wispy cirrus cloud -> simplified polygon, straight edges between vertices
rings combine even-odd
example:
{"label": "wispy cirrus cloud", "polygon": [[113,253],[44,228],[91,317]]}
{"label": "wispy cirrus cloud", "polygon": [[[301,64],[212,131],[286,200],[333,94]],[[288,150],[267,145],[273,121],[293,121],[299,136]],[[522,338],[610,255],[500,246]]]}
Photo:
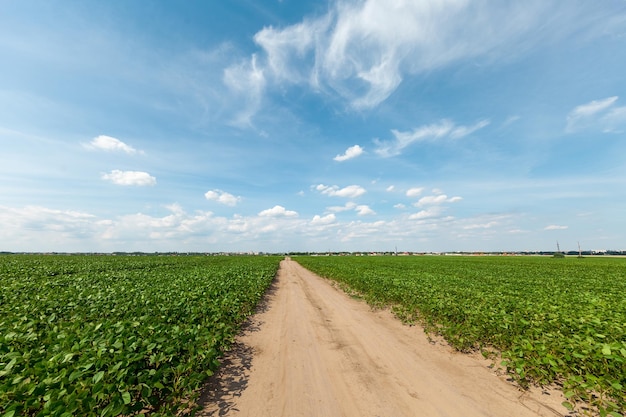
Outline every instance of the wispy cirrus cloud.
{"label": "wispy cirrus cloud", "polygon": [[139,153],[143,153],[143,151],[139,151],[131,146],[127,144],[116,138],[110,136],[104,135],[99,135],[91,140],[90,142],[84,145],[87,149],[94,150],[110,151],[123,152],[130,155]]}
{"label": "wispy cirrus cloud", "polygon": [[376,138],[374,141],[377,146],[376,153],[382,157],[389,157],[399,155],[407,147],[417,142],[439,140],[448,138],[451,139],[459,139],[469,135],[489,125],[489,120],[481,120],[470,126],[459,125],[448,119],[443,119],[438,122],[432,124],[419,126],[411,131],[401,131],[393,129],[392,132],[394,139],[387,141],[382,141]]}
{"label": "wispy cirrus cloud", "polygon": [[[254,104],[266,88],[298,85],[323,94],[337,95],[353,109],[362,110],[374,108],[387,99],[408,76],[424,73],[463,62],[485,61],[490,63],[511,60],[540,44],[581,32],[580,27],[586,27],[585,35],[602,34],[601,17],[605,11],[583,6],[568,7],[556,1],[531,0],[520,4],[514,3],[472,2],[452,0],[396,1],[392,4],[384,0],[367,0],[363,1],[332,1],[326,13],[316,16],[306,17],[300,22],[283,27],[266,27],[255,34],[254,40],[260,49],[253,54],[249,62],[228,67],[224,81],[228,85],[250,85],[240,80],[254,80],[252,89],[237,88],[242,92],[247,91],[249,99]],[[260,107],[249,104],[242,114],[242,121],[249,121]]]}
{"label": "wispy cirrus cloud", "polygon": [[568,229],[568,226],[564,225],[549,225],[545,227],[544,230],[563,230]]}
{"label": "wispy cirrus cloud", "polygon": [[241,196],[235,196],[229,193],[218,189],[213,189],[215,190],[210,190],[205,193],[205,198],[211,201],[215,201],[221,204],[232,207],[237,205],[241,200]]}
{"label": "wispy cirrus cloud", "polygon": [[364,153],[364,149],[360,146],[359,145],[355,145],[346,149],[344,153],[340,155],[336,155],[333,159],[338,162],[341,162],[358,157]]}
{"label": "wispy cirrus cloud", "polygon": [[241,110],[238,111],[232,123],[239,127],[248,127],[252,126],[252,118],[259,108],[262,102],[264,91],[266,87],[265,69],[257,63],[257,56],[253,54],[250,59],[231,66],[225,69],[223,75],[223,82],[233,93],[242,98],[244,103]]}
{"label": "wispy cirrus cloud", "polygon": [[140,171],[129,171],[113,170],[109,173],[102,174],[101,179],[112,182],[113,184],[125,186],[151,186],[156,184],[156,178],[148,173]]}
{"label": "wispy cirrus cloud", "polygon": [[615,132],[626,127],[626,106],[616,106],[619,96],[612,96],[603,99],[593,100],[589,102],[575,107],[566,117],[566,132],[571,133],[587,129],[597,129],[606,132]]}

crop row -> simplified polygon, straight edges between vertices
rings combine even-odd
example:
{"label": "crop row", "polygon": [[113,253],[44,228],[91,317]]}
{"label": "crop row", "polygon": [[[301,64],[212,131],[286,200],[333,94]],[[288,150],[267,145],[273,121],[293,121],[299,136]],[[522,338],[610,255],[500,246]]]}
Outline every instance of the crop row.
{"label": "crop row", "polygon": [[626,408],[626,259],[618,259],[523,257],[426,257],[298,257],[294,259],[307,268],[321,275],[338,281],[376,306],[390,306],[399,317],[407,322],[418,321],[425,326],[426,331],[440,334],[453,346],[462,351],[494,348],[501,352],[502,364],[523,387],[532,383],[542,385],[556,383],[561,385],[568,400],[563,405],[570,408],[582,403],[603,415],[621,416]]}
{"label": "crop row", "polygon": [[0,257],[0,416],[71,416],[174,415],[184,408],[191,410],[199,386],[219,365],[218,358],[231,341],[243,320],[249,315],[275,276],[280,259],[275,257],[221,257],[39,256],[16,255]]}

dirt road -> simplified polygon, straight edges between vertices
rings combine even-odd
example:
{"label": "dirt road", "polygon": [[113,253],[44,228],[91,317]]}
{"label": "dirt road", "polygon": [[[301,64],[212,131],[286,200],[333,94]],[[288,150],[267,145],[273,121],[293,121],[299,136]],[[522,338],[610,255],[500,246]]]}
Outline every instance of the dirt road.
{"label": "dirt road", "polygon": [[217,376],[207,388],[201,400],[205,408],[199,415],[205,416],[278,417],[316,416],[333,417],[472,416],[559,416],[566,411],[559,403],[564,400],[557,394],[523,393],[488,368],[489,361],[457,353],[443,345],[430,343],[420,328],[403,325],[387,311],[374,311],[362,301],[353,299],[293,261],[287,259],[282,262],[277,279],[259,313],[254,317]]}

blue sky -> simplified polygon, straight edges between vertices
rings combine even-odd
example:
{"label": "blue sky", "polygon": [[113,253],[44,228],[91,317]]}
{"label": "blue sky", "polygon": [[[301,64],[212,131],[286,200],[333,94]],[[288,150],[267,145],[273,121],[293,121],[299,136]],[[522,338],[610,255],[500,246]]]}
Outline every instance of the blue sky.
{"label": "blue sky", "polygon": [[184,1],[0,1],[0,251],[324,251],[328,250],[473,251],[554,250],[558,241],[562,249],[626,249],[626,1],[601,2],[532,0],[521,2],[445,0],[399,1]]}

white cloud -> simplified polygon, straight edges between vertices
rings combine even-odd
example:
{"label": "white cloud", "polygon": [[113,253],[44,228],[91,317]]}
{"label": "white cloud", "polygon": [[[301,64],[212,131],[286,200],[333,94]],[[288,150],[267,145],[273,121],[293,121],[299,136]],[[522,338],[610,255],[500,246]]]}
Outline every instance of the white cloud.
{"label": "white cloud", "polygon": [[462,198],[457,196],[449,198],[444,194],[436,194],[438,195],[427,196],[421,197],[415,205],[417,207],[421,207],[429,205],[439,205],[445,203],[450,203],[457,202],[462,200]]}
{"label": "white cloud", "polygon": [[393,192],[395,190],[395,186],[393,185],[391,185],[387,187],[386,190],[388,192]]}
{"label": "white cloud", "polygon": [[403,149],[417,142],[424,141],[429,141],[447,138],[458,139],[469,135],[489,125],[489,120],[481,120],[471,126],[459,126],[449,119],[443,119],[438,122],[428,125],[424,125],[416,128],[411,131],[404,132],[393,129],[392,132],[394,139],[389,141],[381,141],[377,139],[374,140],[377,146],[376,153],[383,157],[389,157],[399,155]]}
{"label": "white cloud", "polygon": [[377,213],[376,212],[366,205],[359,205],[355,207],[358,216],[374,215]]}
{"label": "white cloud", "polygon": [[316,225],[324,225],[329,224],[335,222],[336,218],[335,214],[331,213],[325,216],[315,215],[311,221],[311,224]]}
{"label": "white cloud", "polygon": [[134,148],[128,145],[116,138],[104,135],[96,136],[92,141],[85,145],[86,148],[94,150],[115,151],[120,151],[129,154],[143,153],[140,151],[138,151]]}
{"label": "white cloud", "polygon": [[[618,96],[613,96],[603,99],[597,100],[593,100],[587,103],[577,106],[567,115],[566,122],[566,131],[571,133],[576,131],[595,126],[604,129],[606,122],[611,122],[612,116],[613,113],[609,111],[618,100]],[[618,114],[620,108],[613,108],[613,111],[618,110]]]}
{"label": "white cloud", "polygon": [[335,206],[327,207],[327,211],[332,213],[336,213],[348,211],[353,210],[357,213],[358,216],[373,215],[377,213],[367,205],[358,205],[353,202],[348,202],[342,206]]}
{"label": "white cloud", "polygon": [[471,134],[480,129],[484,128],[490,124],[490,120],[481,120],[471,126],[459,126],[452,130],[449,136],[453,139],[457,139],[462,138]]}
{"label": "white cloud", "polygon": [[626,126],[626,105],[621,107],[614,107],[603,117],[602,121],[604,125],[603,128],[604,132],[616,132],[621,133]]}
{"label": "white cloud", "polygon": [[301,66],[302,61],[313,61],[319,39],[329,28],[330,21],[328,16],[317,19],[313,20],[307,19],[300,23],[292,25],[282,29],[267,27],[255,34],[254,40],[266,53],[268,66],[272,73],[277,79],[287,81],[291,83],[315,83],[314,77],[314,73],[309,73],[310,69],[309,65]]}
{"label": "white cloud", "polygon": [[276,204],[273,208],[267,209],[260,212],[257,214],[261,217],[295,217],[299,214],[295,211],[287,210],[282,206]]}
{"label": "white cloud", "polygon": [[590,102],[576,107],[570,112],[570,116],[575,118],[578,117],[584,117],[593,115],[605,110],[614,104],[617,100],[619,96],[614,96],[599,100],[593,100]]}
{"label": "white cloud", "polygon": [[327,208],[328,211],[333,212],[341,212],[345,211],[352,210],[357,206],[356,203],[352,202],[348,202],[343,206],[332,206]]}
{"label": "white cloud", "polygon": [[223,81],[234,93],[243,98],[244,102],[243,107],[237,114],[233,122],[237,127],[250,127],[252,124],[252,118],[259,108],[261,104],[266,85],[266,80],[263,68],[257,62],[257,56],[253,54],[250,60],[229,67],[224,70]]}
{"label": "white cloud", "polygon": [[521,119],[521,116],[517,115],[513,115],[508,117],[502,122],[501,127],[506,127],[516,122]]}
{"label": "white cloud", "polygon": [[416,188],[412,188],[406,191],[406,196],[409,197],[414,197],[419,195],[423,192],[424,188],[422,187],[414,187]]}
{"label": "white cloud", "polygon": [[[250,74],[259,71],[267,73],[263,78],[281,88],[285,83],[305,85],[325,94],[337,94],[355,109],[371,109],[387,99],[398,87],[406,76],[426,73],[455,64],[466,62],[476,63],[515,59],[538,44],[569,36],[583,28],[587,28],[586,33],[601,32],[602,11],[589,7],[569,7],[557,2],[531,0],[523,3],[509,2],[476,2],[453,0],[398,0],[391,3],[385,0],[333,1],[326,13],[315,18],[305,18],[301,22],[280,28],[268,27],[262,29],[253,37],[260,50],[257,64],[245,68]],[[461,127],[454,135],[468,134]],[[245,118],[250,119],[252,108],[248,108]],[[252,90],[249,97],[256,97],[258,93]]]}
{"label": "white cloud", "polygon": [[210,200],[229,206],[235,206],[241,201],[241,197],[233,195],[227,192],[217,189],[213,189],[215,190],[210,190],[205,193],[205,199]]}
{"label": "white cloud", "polygon": [[102,174],[102,179],[110,181],[115,184],[120,185],[128,186],[132,185],[139,186],[151,186],[156,184],[156,178],[150,175],[149,173],[140,171],[129,171],[113,170],[109,173]]}
{"label": "white cloud", "polygon": [[364,152],[363,148],[358,145],[355,145],[348,148],[347,149],[344,154],[335,156],[334,160],[340,162],[355,158],[359,156]]}
{"label": "white cloud", "polygon": [[367,192],[365,189],[357,185],[350,185],[340,189],[338,185],[329,186],[322,184],[320,184],[315,187],[315,189],[323,194],[331,196],[343,197],[348,198],[355,198],[360,196]]}
{"label": "white cloud", "polygon": [[496,221],[491,221],[487,223],[475,224],[471,224],[463,226],[463,229],[467,230],[480,229],[490,229],[500,224]]}
{"label": "white cloud", "polygon": [[428,205],[436,205],[441,204],[447,201],[447,195],[443,194],[439,194],[441,195],[425,196],[419,199],[417,203],[416,202],[414,206],[421,207]]}
{"label": "white cloud", "polygon": [[436,206],[428,209],[422,210],[416,213],[410,215],[409,218],[411,220],[419,220],[436,217],[440,215],[442,211],[440,207]]}
{"label": "white cloud", "polygon": [[544,228],[544,230],[563,230],[568,229],[568,226],[560,225],[549,225]]}

